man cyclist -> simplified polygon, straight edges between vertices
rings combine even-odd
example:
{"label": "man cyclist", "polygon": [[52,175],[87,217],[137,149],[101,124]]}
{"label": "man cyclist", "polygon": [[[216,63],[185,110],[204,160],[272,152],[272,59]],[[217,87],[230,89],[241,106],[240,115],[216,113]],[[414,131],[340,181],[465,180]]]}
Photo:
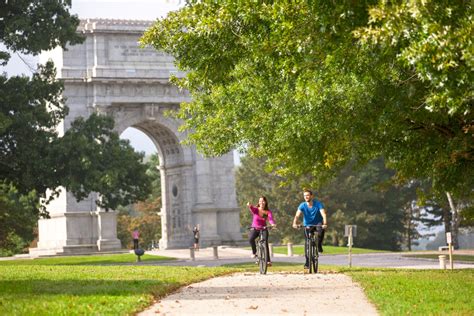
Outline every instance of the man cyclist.
{"label": "man cyclist", "polygon": [[[321,254],[323,251],[322,244],[324,236],[324,231],[327,227],[327,221],[326,212],[322,203],[315,198],[311,190],[304,189],[303,195],[305,201],[300,204],[296,212],[293,222],[293,228],[298,228],[299,224],[299,218],[303,213],[303,226],[318,225],[322,225],[322,230],[317,230],[318,236],[318,250]],[[309,267],[309,259],[307,256],[306,241],[305,243],[305,255],[306,257],[305,268]],[[305,242],[308,237],[308,233],[306,229],[304,229],[305,237]]]}

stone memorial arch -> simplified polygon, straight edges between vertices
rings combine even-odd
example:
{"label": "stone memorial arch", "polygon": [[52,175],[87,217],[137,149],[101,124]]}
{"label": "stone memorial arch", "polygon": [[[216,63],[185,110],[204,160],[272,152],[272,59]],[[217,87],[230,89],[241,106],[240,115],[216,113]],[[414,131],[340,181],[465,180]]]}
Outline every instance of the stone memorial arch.
{"label": "stone memorial arch", "polygon": [[[58,49],[42,54],[42,59],[52,59],[65,86],[64,94],[70,113],[60,128],[63,133],[75,118],[97,112],[115,117],[116,130],[119,134],[129,127],[134,127],[147,135],[156,146],[160,160],[162,196],[162,237],[159,248],[183,248],[192,245],[192,226],[200,224],[202,246],[241,243],[239,212],[236,202],[233,155],[230,153],[221,157],[208,159],[197,153],[194,147],[187,147],[180,144],[186,135],[177,131],[180,122],[164,115],[165,111],[178,108],[180,103],[189,100],[189,95],[169,83],[170,75],[182,76],[175,68],[171,57],[151,48],[139,48],[137,41],[147,27],[151,27],[152,21],[141,21],[93,19],[81,21],[79,29],[86,37],[84,43],[70,47],[66,50]],[[97,194],[92,194],[88,199],[78,202],[70,193],[64,192],[48,208],[51,218],[40,220],[38,248],[30,249],[31,255],[79,253],[120,250],[121,245],[116,232],[116,213],[112,211],[106,212],[95,205]]]}

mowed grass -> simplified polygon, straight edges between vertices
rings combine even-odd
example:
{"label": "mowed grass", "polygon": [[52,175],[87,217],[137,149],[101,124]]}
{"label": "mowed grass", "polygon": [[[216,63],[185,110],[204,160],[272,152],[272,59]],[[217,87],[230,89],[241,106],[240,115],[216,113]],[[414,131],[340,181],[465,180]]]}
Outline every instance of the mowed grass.
{"label": "mowed grass", "polygon": [[[130,315],[142,310],[151,304],[155,298],[163,296],[185,285],[222,275],[242,270],[226,267],[209,268],[187,267],[170,267],[143,265],[92,265],[93,257],[98,257],[96,262],[104,262],[104,256],[88,256],[89,261],[85,265],[69,262],[74,258],[52,258],[40,260],[2,261],[0,265],[0,315]],[[106,264],[111,264],[113,259],[109,257]]]}
{"label": "mowed grass", "polygon": [[430,270],[356,269],[350,270],[343,269],[344,273],[349,275],[364,288],[365,293],[374,304],[382,315],[474,315],[474,269],[446,270]]}
{"label": "mowed grass", "polygon": [[[348,247],[344,247],[328,246],[324,245],[323,248],[324,252],[322,253],[331,255],[334,254],[348,254],[349,250]],[[356,254],[375,253],[388,252],[386,251],[376,250],[361,248],[356,248],[352,247],[352,254]],[[274,253],[283,254],[288,254],[288,246],[274,246],[273,249]],[[304,255],[304,245],[293,245],[293,254],[298,255]]]}
{"label": "mowed grass", "polygon": [[[45,258],[23,259],[0,261],[0,265],[50,265],[98,265],[135,263],[137,260],[137,255],[130,253],[124,253],[126,254],[103,255],[96,255],[55,257]],[[151,263],[157,261],[164,261],[175,260],[175,258],[145,254],[139,258],[143,262],[147,262]]]}
{"label": "mowed grass", "polygon": [[[80,257],[54,258],[31,260],[0,261],[0,315],[132,315],[151,305],[156,298],[162,297],[185,285],[230,273],[247,271],[257,273],[258,267],[253,262],[209,268],[203,267],[184,267],[156,266],[144,264],[124,265],[122,260],[130,259],[121,255],[112,256],[86,256],[87,260],[86,264],[80,265]],[[320,273],[344,273],[352,277],[363,289],[382,315],[474,315],[474,269],[451,270],[410,270],[355,268],[321,265]],[[301,264],[274,262],[269,272],[302,272]]]}
{"label": "mowed grass", "polygon": [[[474,256],[472,255],[458,255],[456,254],[452,256],[454,262],[459,261],[470,262],[474,262]],[[408,257],[423,258],[430,259],[434,259],[438,260],[440,254],[410,254],[404,256]],[[448,264],[449,262],[449,254],[444,253],[442,254],[446,256],[447,262]]]}

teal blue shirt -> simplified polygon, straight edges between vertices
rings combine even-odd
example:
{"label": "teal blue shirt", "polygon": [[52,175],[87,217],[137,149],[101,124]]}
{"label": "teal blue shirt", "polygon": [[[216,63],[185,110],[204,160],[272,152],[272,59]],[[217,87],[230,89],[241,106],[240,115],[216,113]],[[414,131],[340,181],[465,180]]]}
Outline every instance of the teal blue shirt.
{"label": "teal blue shirt", "polygon": [[324,208],[323,204],[319,201],[315,199],[313,201],[313,206],[310,208],[306,202],[301,203],[298,208],[303,214],[304,219],[303,221],[303,225],[306,226],[313,225],[322,224],[323,220],[323,218],[320,210]]}

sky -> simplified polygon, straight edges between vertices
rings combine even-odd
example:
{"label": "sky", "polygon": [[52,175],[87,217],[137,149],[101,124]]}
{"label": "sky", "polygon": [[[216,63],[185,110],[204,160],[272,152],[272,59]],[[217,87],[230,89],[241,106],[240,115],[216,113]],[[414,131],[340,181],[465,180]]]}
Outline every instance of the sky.
{"label": "sky", "polygon": [[103,18],[126,19],[151,20],[166,16],[169,11],[175,10],[184,5],[184,0],[72,0],[72,5],[71,12],[78,15],[81,18]]}
{"label": "sky", "polygon": [[[92,18],[125,19],[134,20],[155,20],[159,18],[165,17],[168,12],[178,9],[184,5],[184,0],[72,0],[71,14],[77,14],[81,19]],[[0,72],[5,72],[9,75],[17,75],[22,74],[30,76],[35,71],[38,60],[36,56],[28,56],[17,54],[13,54],[7,66],[0,68]],[[143,151],[148,155],[156,153],[156,148],[152,142],[145,134],[134,128],[127,128],[119,137],[130,140],[132,146],[138,151]],[[239,164],[240,159],[237,153],[234,153],[234,160],[235,164]],[[0,49],[4,48],[0,43]]]}

